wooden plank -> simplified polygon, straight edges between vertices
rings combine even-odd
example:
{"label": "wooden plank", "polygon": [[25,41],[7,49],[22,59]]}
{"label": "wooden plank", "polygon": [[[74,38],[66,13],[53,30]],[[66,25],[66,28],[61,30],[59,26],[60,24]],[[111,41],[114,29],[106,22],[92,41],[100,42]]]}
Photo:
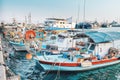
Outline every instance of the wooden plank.
{"label": "wooden plank", "polygon": [[6,70],[5,72],[5,67],[1,65],[0,68],[0,80],[6,80],[6,72],[5,74]]}
{"label": "wooden plank", "polygon": [[6,72],[5,67],[1,64],[4,64],[4,60],[2,50],[1,38],[0,40],[0,49],[1,47],[0,52],[0,80],[6,80]]}
{"label": "wooden plank", "polygon": [[0,63],[3,64],[4,64],[4,60],[2,51],[0,51]]}
{"label": "wooden plank", "polygon": [[12,76],[7,78],[7,80],[20,80],[20,76],[16,75],[17,76]]}

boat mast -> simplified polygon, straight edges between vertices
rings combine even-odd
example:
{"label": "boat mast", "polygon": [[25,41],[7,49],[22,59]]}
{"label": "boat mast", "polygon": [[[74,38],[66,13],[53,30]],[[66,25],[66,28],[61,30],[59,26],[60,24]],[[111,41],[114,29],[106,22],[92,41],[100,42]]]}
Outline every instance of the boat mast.
{"label": "boat mast", "polygon": [[86,3],[86,0],[84,0],[84,6],[83,13],[84,11],[83,16],[83,25],[82,30],[84,33],[84,29],[85,23],[84,25],[85,21],[85,11],[86,5],[85,7]]}
{"label": "boat mast", "polygon": [[77,7],[78,10],[77,11],[76,24],[76,28],[78,28],[79,17],[80,11],[80,0],[78,0],[77,4],[78,2]]}
{"label": "boat mast", "polygon": [[83,21],[85,21],[85,11],[86,5],[85,7],[86,3],[86,0],[84,0],[84,12],[83,17]]}
{"label": "boat mast", "polygon": [[78,17],[76,22],[78,23],[79,21],[79,16],[80,12],[79,14],[80,10],[80,3],[78,1],[78,10],[77,17]]}

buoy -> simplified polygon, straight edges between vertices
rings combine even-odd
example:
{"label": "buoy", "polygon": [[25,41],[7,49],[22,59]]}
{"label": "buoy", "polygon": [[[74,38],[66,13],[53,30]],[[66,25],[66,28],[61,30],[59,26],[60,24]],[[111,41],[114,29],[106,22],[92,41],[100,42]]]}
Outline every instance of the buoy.
{"label": "buoy", "polygon": [[76,47],[76,51],[79,51],[79,48]]}
{"label": "buoy", "polygon": [[32,59],[32,54],[28,53],[26,55],[26,59],[28,59],[28,60]]}

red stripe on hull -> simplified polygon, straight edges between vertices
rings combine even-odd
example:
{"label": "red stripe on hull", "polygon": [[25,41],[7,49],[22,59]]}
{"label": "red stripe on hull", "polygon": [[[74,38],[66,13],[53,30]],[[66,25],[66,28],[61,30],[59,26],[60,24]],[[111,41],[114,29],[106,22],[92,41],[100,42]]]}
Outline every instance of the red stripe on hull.
{"label": "red stripe on hull", "polygon": [[45,64],[53,65],[62,66],[66,66],[75,67],[80,65],[80,63],[71,63],[61,62],[63,63],[57,62],[51,62],[43,61],[39,61],[40,63]]}
{"label": "red stripe on hull", "polygon": [[99,60],[91,63],[94,65],[106,63],[111,62],[118,60],[117,58],[112,58],[114,59],[107,59]]}
{"label": "red stripe on hull", "polygon": [[[62,62],[63,63],[57,62],[52,62],[42,61],[38,61],[43,64],[55,65],[60,66],[64,66],[75,67],[80,65],[80,63],[76,62],[77,63],[73,62],[75,63],[71,62],[72,63],[68,62],[70,63]],[[118,58],[113,58],[115,59],[109,59],[99,60],[92,62],[92,65],[103,64],[104,63],[113,62],[119,60]]]}

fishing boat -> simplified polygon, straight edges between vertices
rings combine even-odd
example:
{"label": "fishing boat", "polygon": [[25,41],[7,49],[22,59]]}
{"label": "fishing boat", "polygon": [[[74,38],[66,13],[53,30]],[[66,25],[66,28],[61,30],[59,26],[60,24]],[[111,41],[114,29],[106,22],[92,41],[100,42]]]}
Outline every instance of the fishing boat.
{"label": "fishing boat", "polygon": [[23,38],[22,38],[17,35],[15,35],[14,38],[10,38],[9,41],[9,42],[11,45],[20,46],[25,46],[24,43],[24,42]]}
{"label": "fishing boat", "polygon": [[[75,35],[77,36],[82,44],[76,45],[76,46],[80,48],[75,51],[63,51],[62,54],[58,55],[46,55],[44,52],[43,56],[37,56],[37,58],[35,58],[40,65],[42,66],[45,71],[59,71],[57,70],[64,71],[84,71],[88,70],[95,69],[112,65],[119,63],[120,63],[120,55],[119,51],[120,45],[120,32],[96,32],[98,31],[93,32],[89,31],[91,32],[86,32],[79,34]],[[84,46],[83,44],[84,42]]]}
{"label": "fishing boat", "polygon": [[15,28],[19,30],[17,31],[14,29],[11,30],[7,32],[8,36],[7,39],[8,37],[9,42],[11,45],[20,46],[24,46],[24,34],[22,30],[21,32],[21,28],[19,29],[20,28]]}
{"label": "fishing boat", "polygon": [[11,39],[11,40],[9,40],[9,42],[11,45],[15,45],[15,46],[25,46],[24,41],[25,41],[25,39],[29,39],[29,34],[31,34],[31,33],[35,33],[33,34],[36,37],[36,39],[41,40],[45,37],[43,36],[43,32],[40,32],[40,31],[28,30],[28,31],[26,31],[26,34],[28,34],[28,35],[25,35],[25,39],[21,38],[19,35],[16,35],[14,38]]}
{"label": "fishing boat", "polygon": [[20,42],[10,41],[8,42],[12,45],[21,46],[25,46],[23,42],[22,41]]}

